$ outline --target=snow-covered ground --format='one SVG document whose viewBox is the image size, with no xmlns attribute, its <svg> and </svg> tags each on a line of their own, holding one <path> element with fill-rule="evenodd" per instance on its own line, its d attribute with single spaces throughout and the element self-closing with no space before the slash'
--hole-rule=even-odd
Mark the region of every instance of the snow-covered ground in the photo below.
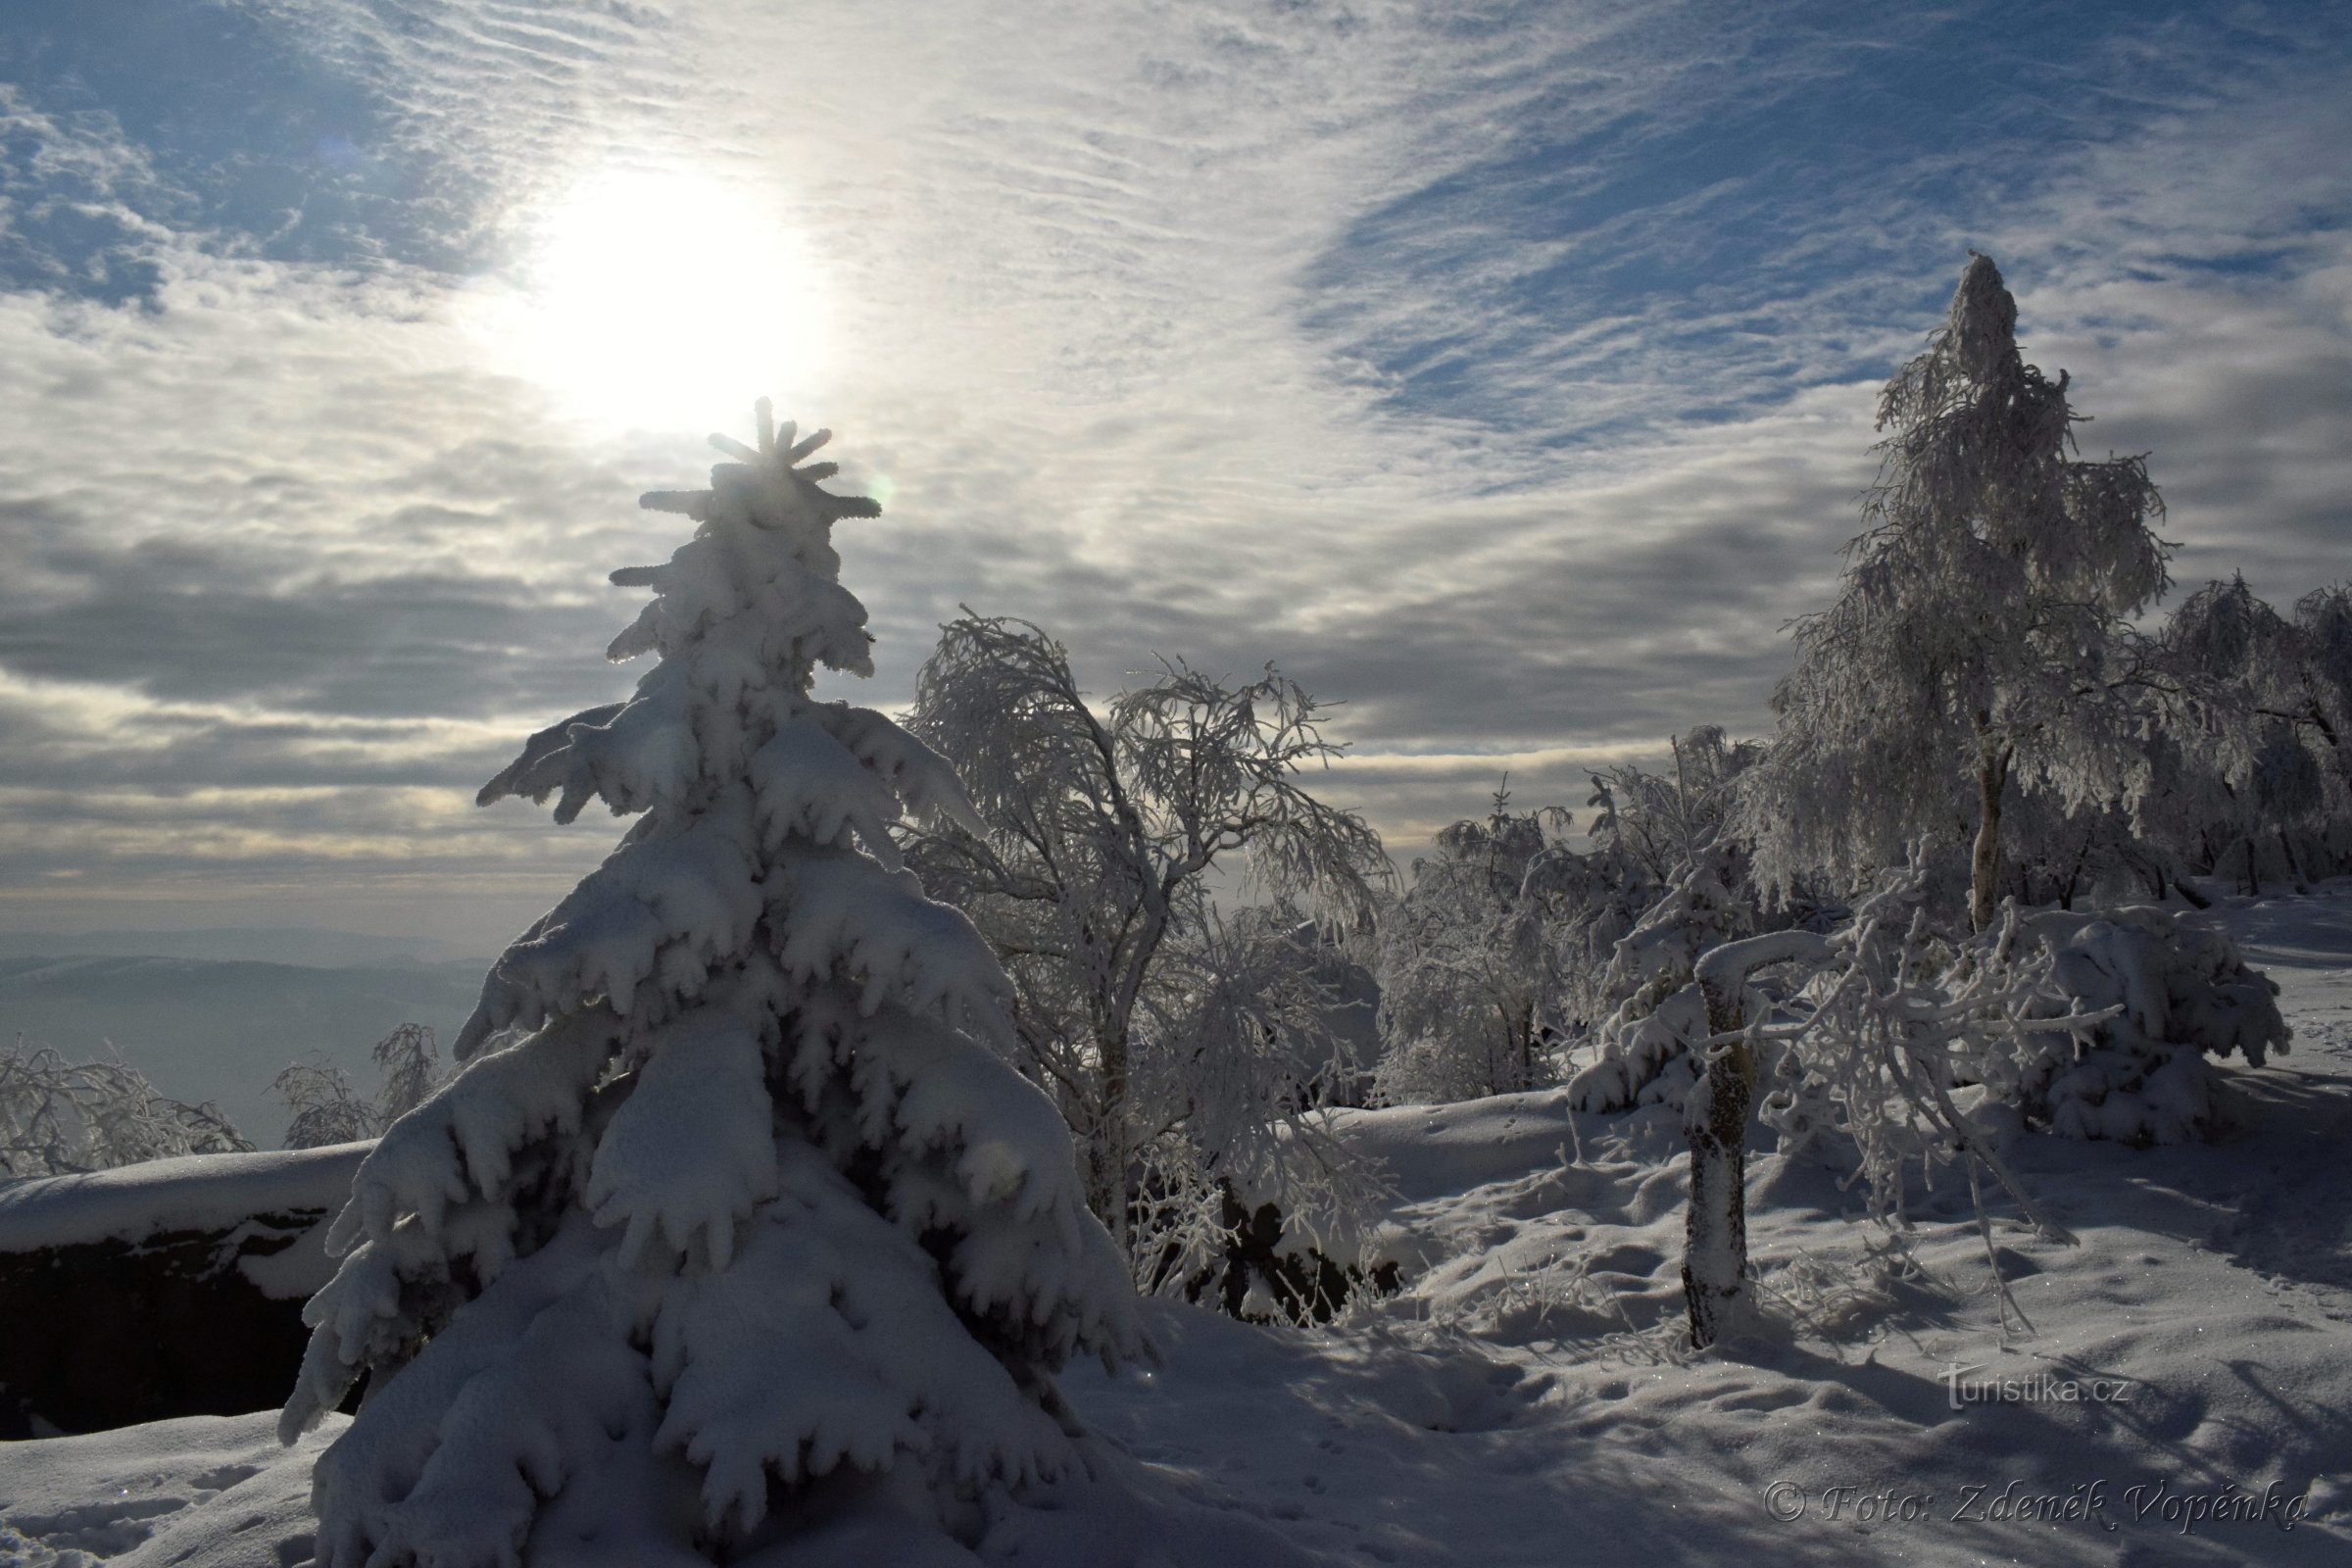
<svg viewBox="0 0 2352 1568">
<path fill-rule="evenodd" d="M 1680 1349 L 1682 1165 L 1667 1113 L 1577 1117 L 1557 1093 L 1362 1114 L 1353 1135 L 1388 1157 L 1398 1192 L 1384 1245 L 1413 1264 L 1401 1296 L 1358 1304 L 1332 1329 L 1256 1328 L 1194 1308 L 1154 1307 L 1147 1320 L 1164 1354 L 1156 1370 L 1073 1370 L 1064 1390 L 1102 1435 L 1108 1484 L 1079 1488 L 999 1521 L 984 1555 L 1011 1563 L 1913 1563 L 2149 1564 L 2352 1562 L 2352 881 L 2301 898 L 2229 901 L 2227 923 L 2277 981 L 2296 1034 L 2291 1054 L 2262 1071 L 2225 1068 L 2231 1132 L 2216 1145 L 2143 1151 L 2031 1137 L 2011 1149 L 2013 1167 L 2075 1244 L 2047 1243 L 2007 1222 L 1995 1234 L 2015 1309 L 2005 1321 L 1964 1183 L 1922 1196 L 1905 1258 L 1858 1219 L 1862 1200 L 1817 1160 L 1752 1163 L 1750 1239 L 1775 1326 L 1770 1335 L 1701 1358 Z M 289 1454 L 263 1416 L 194 1419 L 0 1447 L 0 1564 L 295 1565 L 309 1558 L 308 1462 L 341 1418 Z M 835 1560 L 893 1562 L 881 1546 Z"/>
</svg>

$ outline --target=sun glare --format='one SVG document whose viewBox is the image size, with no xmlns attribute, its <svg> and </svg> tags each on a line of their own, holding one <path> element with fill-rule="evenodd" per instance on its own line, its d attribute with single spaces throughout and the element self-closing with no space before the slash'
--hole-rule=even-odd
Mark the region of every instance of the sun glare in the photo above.
<svg viewBox="0 0 2352 1568">
<path fill-rule="evenodd" d="M 499 360 L 540 384 L 574 417 L 612 426 L 652 429 L 723 427 L 759 395 L 794 407 L 813 387 L 824 358 L 826 301 L 806 242 L 776 215 L 774 197 L 690 172 L 614 172 L 583 179 L 534 217 L 520 286 L 477 297 L 470 323 Z"/>
</svg>

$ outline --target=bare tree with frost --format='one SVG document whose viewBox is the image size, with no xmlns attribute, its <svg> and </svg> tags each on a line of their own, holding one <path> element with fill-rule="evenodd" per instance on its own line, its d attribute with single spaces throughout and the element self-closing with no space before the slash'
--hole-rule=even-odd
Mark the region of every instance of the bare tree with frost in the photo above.
<svg viewBox="0 0 2352 1568">
<path fill-rule="evenodd" d="M 2163 593 L 2170 547 L 2149 528 L 2162 506 L 2140 456 L 2076 459 L 2065 372 L 2053 382 L 2018 353 L 2015 304 L 1991 259 L 1978 255 L 1968 264 L 1944 325 L 1884 390 L 1879 405 L 1882 473 L 1863 508 L 1868 530 L 1852 542 L 1838 603 L 1796 623 L 1797 666 L 1775 693 L 1780 730 L 1744 803 L 1765 876 L 1779 886 L 1816 868 L 1852 887 L 1879 868 L 1902 863 L 1915 841 L 1972 839 L 1969 918 L 1978 930 L 1991 923 L 2002 881 L 2004 808 L 2025 787 L 2050 790 L 2070 804 L 2120 795 L 2136 759 L 2131 703 L 2117 692 L 2126 675 L 2127 620 Z"/>
<path fill-rule="evenodd" d="M 272 1081 L 271 1088 L 293 1113 L 283 1140 L 286 1149 L 308 1149 L 377 1137 L 403 1114 L 425 1099 L 443 1073 L 436 1039 L 431 1027 L 404 1022 L 375 1044 L 370 1053 L 381 1076 L 373 1096 L 361 1096 L 341 1069 L 319 1056 L 292 1063 Z"/>
<path fill-rule="evenodd" d="M 140 1071 L 121 1060 L 71 1062 L 52 1047 L 29 1044 L 20 1035 L 12 1048 L 0 1048 L 0 1181 L 84 1172 L 189 1154 L 252 1152 L 253 1148 L 211 1101 L 192 1106 L 162 1095 Z"/>
<path fill-rule="evenodd" d="M 2352 608 L 2342 588 L 2318 591 L 2302 600 L 2292 622 L 2279 614 L 2238 576 L 2210 583 L 2181 602 L 2157 638 L 2161 659 L 2149 682 L 2158 695 L 2154 786 L 2141 812 L 2151 836 L 2200 868 L 2218 874 L 2234 871 L 2250 893 L 2259 891 L 2266 866 L 2301 885 L 2312 874 L 2315 856 L 2325 876 L 2345 846 L 2343 830 L 2352 814 L 2352 755 L 2345 748 L 2347 696 L 2352 696 Z"/>
<path fill-rule="evenodd" d="M 1387 1103 L 1448 1102 L 1534 1088 L 1547 1080 L 1555 1003 L 1563 982 L 1555 922 L 1549 856 L 1572 823 L 1561 808 L 1512 812 L 1505 781 L 1485 818 L 1456 821 L 1439 833 L 1431 855 L 1413 861 L 1413 885 L 1381 920 L 1380 967 L 1383 1054 L 1376 1093 Z"/>
<path fill-rule="evenodd" d="M 957 761 L 978 820 L 935 823 L 910 835 L 910 852 L 929 886 L 969 914 L 1002 956 L 1015 983 L 1013 1059 L 1054 1097 L 1083 1150 L 1092 1207 L 1120 1238 L 1144 1280 L 1169 1280 L 1169 1245 L 1191 1253 L 1217 1229 L 1220 1182 L 1236 1180 L 1243 1200 L 1310 1208 L 1297 1186 L 1338 1158 L 1296 1094 L 1277 1089 L 1286 1062 L 1302 1061 L 1325 997 L 1277 980 L 1305 961 L 1264 930 L 1242 952 L 1212 914 L 1210 874 L 1239 861 L 1250 889 L 1298 906 L 1315 933 L 1346 934 L 1369 922 L 1375 892 L 1391 873 L 1376 833 L 1356 815 L 1317 801 L 1298 775 L 1341 750 L 1322 736 L 1318 703 L 1269 665 L 1257 681 L 1233 686 L 1178 662 L 1096 711 L 1078 686 L 1063 647 L 1031 622 L 969 614 L 950 624 L 920 674 L 910 729 Z M 1300 1135 L 1286 1147 L 1308 1163 L 1268 1164 L 1250 1154 L 1279 1152 L 1262 1134 L 1279 1122 Z"/>
<path fill-rule="evenodd" d="M 2228 936 L 2192 915 L 2143 906 L 2098 913 L 2024 912 L 2009 899 L 1992 926 L 1957 944 L 1939 937 L 1928 916 L 1930 873 L 1917 867 L 1887 874 L 1837 930 L 1770 932 L 1714 946 L 1695 961 L 1697 1072 L 1684 1103 L 1691 1158 L 1685 1281 L 1692 1344 L 1703 1347 L 1736 1328 L 1747 1309 L 1743 1145 L 1752 1108 L 1792 1152 L 1826 1132 L 1850 1141 L 1873 1219 L 1905 1225 L 1908 1176 L 1916 1169 L 1932 1189 L 1940 1170 L 1955 1165 L 1967 1183 L 1996 1284 L 2001 1280 L 1984 1190 L 1988 1176 L 2040 1235 L 2064 1240 L 2009 1170 L 1998 1150 L 2007 1131 L 2032 1123 L 2067 1137 L 2158 1145 L 2207 1135 L 2214 1125 L 2208 1057 L 2238 1054 L 2252 1067 L 2288 1049 L 2290 1033 L 2276 1005 L 2277 985 L 2247 965 Z M 1780 996 L 1754 982 L 1778 969 Z"/>
<path fill-rule="evenodd" d="M 1794 1144 L 1831 1129 L 1853 1141 L 1875 1218 L 1900 1223 L 1907 1167 L 1917 1163 L 1931 1180 L 1939 1165 L 1958 1163 L 1970 1185 L 1990 1260 L 1993 1252 L 1981 1177 L 1992 1175 L 2039 1233 L 2061 1238 L 2007 1170 L 1988 1124 L 1971 1114 L 1984 1100 L 2003 1105 L 2109 1012 L 2087 1011 L 2054 983 L 2051 952 L 2017 940 L 2016 906 L 2008 903 L 1993 962 L 1969 955 L 1955 962 L 1948 947 L 1935 940 L 1925 914 L 1926 874 L 1915 869 L 1888 876 L 1834 933 L 1781 930 L 1723 943 L 1697 958 L 1694 986 L 1705 1031 L 1695 1042 L 1702 1064 L 1684 1104 L 1690 1158 L 1684 1279 L 1690 1342 L 1700 1349 L 1740 1330 L 1753 1305 L 1746 1286 L 1745 1138 L 1758 1091 L 1767 1091 L 1762 1117 Z M 1794 1006 L 1778 1004 L 1755 980 L 1774 968 L 1800 994 Z M 1953 1093 L 1960 1084 L 1977 1085 L 1965 1109 Z"/>
<path fill-rule="evenodd" d="M 1737 793 L 1740 779 L 1766 756 L 1766 746 L 1756 741 L 1731 741 L 1719 725 L 1699 725 L 1669 741 L 1672 771 L 1653 773 L 1630 762 L 1592 776 L 1594 792 L 1589 804 L 1601 808 L 1591 830 L 1595 848 L 1627 857 L 1640 866 L 1651 886 L 1664 887 L 1680 877 L 1701 849 L 1719 842 L 1736 843 Z"/>
<path fill-rule="evenodd" d="M 610 656 L 659 655 L 629 700 L 586 710 L 538 733 L 480 798 L 556 796 L 560 822 L 594 799 L 639 818 L 611 857 L 500 956 L 455 1048 L 464 1069 L 389 1129 L 361 1168 L 330 1242 L 344 1262 L 304 1314 L 315 1331 L 281 1430 L 291 1440 L 368 1377 L 368 1398 L 315 1470 L 320 1565 L 780 1562 L 815 1532 L 859 1560 L 915 1560 L 978 1530 L 991 1492 L 1071 1467 L 1074 1437 L 1050 1376 L 1073 1354 L 1132 1355 L 1140 1345 L 1126 1269 L 1085 1203 L 1068 1138 L 1052 1104 L 983 1042 L 1007 1040 L 1010 986 L 978 932 L 903 869 L 889 830 L 903 813 L 970 815 L 948 763 L 881 713 L 810 696 L 815 667 L 869 673 L 864 609 L 839 582 L 831 524 L 880 509 L 819 488 L 835 465 L 804 462 L 827 437 L 774 429 L 762 401 L 756 449 L 724 438 L 710 489 L 644 497 L 698 525 L 666 564 L 612 573 L 655 596 Z"/>
</svg>

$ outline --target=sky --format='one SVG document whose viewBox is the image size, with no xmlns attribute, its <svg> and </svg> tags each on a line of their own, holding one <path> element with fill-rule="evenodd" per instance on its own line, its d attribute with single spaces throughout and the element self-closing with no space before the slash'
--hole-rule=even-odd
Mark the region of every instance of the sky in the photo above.
<svg viewBox="0 0 2352 1568">
<path fill-rule="evenodd" d="M 1508 781 L 1515 805 L 1583 805 L 1589 768 L 1652 756 L 1693 723 L 1767 736 L 1790 618 L 1827 605 L 1869 480 L 1875 391 L 1937 323 L 1971 247 L 1996 258 L 2018 298 L 2027 358 L 2070 372 L 2083 453 L 2147 452 L 2181 590 L 2237 569 L 2277 605 L 2352 571 L 2352 9 L 2338 4 L 1343 3 L 279 0 L 12 0 L 0 9 L 0 931 L 311 924 L 495 948 L 609 851 L 621 824 L 471 799 L 529 732 L 634 683 L 601 652 L 640 600 L 605 575 L 674 549 L 679 519 L 636 509 L 640 490 L 700 484 L 710 430 L 748 436 L 754 397 L 834 432 L 842 482 L 885 503 L 836 539 L 878 639 L 872 681 L 827 678 L 819 692 L 893 708 L 957 606 L 1038 621 L 1105 697 L 1168 658 L 1242 678 L 1271 661 L 1332 706 L 1328 733 L 1351 748 L 1317 792 L 1365 812 L 1403 856 Z"/>
</svg>

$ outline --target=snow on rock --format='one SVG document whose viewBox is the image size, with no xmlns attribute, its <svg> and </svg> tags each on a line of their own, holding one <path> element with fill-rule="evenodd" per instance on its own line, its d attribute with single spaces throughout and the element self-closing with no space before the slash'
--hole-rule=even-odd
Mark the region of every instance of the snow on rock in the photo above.
<svg viewBox="0 0 2352 1568">
<path fill-rule="evenodd" d="M 323 1244 L 328 1219 L 343 1201 L 366 1144 L 289 1152 L 201 1155 L 16 1183 L 0 1189 L 0 1437 L 46 1431 L 86 1432 L 176 1416 L 235 1413 L 277 1403 L 301 1352 L 300 1302 L 335 1272 Z"/>
<path fill-rule="evenodd" d="M 168 1232 L 231 1228 L 257 1214 L 340 1209 L 351 1189 L 352 1178 L 370 1146 L 361 1143 L 298 1151 L 194 1155 L 89 1172 L 0 1184 L 0 1254 L 118 1238 L 135 1240 Z"/>
</svg>

